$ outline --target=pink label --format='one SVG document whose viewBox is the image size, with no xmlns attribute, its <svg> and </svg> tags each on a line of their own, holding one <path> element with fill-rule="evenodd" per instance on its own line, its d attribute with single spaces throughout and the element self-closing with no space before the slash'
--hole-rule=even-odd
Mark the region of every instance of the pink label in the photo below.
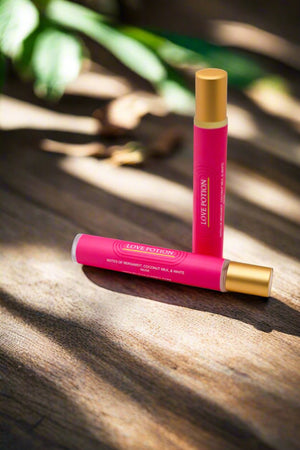
<svg viewBox="0 0 300 450">
<path fill-rule="evenodd" d="M 121 241 L 114 241 L 113 247 L 115 252 L 117 256 L 133 257 L 137 259 L 147 260 L 152 261 L 157 261 L 170 264 L 171 265 L 179 264 L 186 256 L 184 252 L 176 250 L 147 245 L 139 244 L 128 242 L 128 243 Z"/>
<path fill-rule="evenodd" d="M 78 241 L 76 249 L 76 259 L 78 263 L 143 276 L 195 286 L 218 290 L 220 289 L 220 281 L 221 273 L 224 261 L 223 259 L 154 246 L 88 235 L 81 235 Z"/>
<path fill-rule="evenodd" d="M 215 129 L 205 129 L 194 126 L 194 162 L 193 221 L 193 252 L 198 253 L 222 257 L 223 247 L 224 218 L 225 206 L 225 186 L 227 146 L 227 126 Z"/>
</svg>

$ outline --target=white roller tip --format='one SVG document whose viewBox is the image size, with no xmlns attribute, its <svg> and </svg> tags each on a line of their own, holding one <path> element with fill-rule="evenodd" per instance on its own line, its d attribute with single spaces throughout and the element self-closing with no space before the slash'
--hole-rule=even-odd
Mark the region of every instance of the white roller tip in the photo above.
<svg viewBox="0 0 300 450">
<path fill-rule="evenodd" d="M 73 262 L 76 262 L 77 264 L 76 251 L 77 245 L 79 240 L 82 235 L 82 233 L 78 234 L 77 234 L 74 239 L 72 244 L 71 255 Z"/>
</svg>

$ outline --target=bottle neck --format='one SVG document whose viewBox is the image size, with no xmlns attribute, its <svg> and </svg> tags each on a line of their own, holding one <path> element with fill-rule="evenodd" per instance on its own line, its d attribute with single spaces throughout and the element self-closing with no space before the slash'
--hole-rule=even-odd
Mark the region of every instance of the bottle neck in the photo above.
<svg viewBox="0 0 300 450">
<path fill-rule="evenodd" d="M 200 128 L 211 129 L 221 128 L 226 126 L 228 123 L 227 116 L 224 120 L 216 122 L 211 122 L 199 121 L 195 116 L 194 119 L 194 125 Z"/>
<path fill-rule="evenodd" d="M 227 291 L 226 286 L 226 281 L 227 273 L 230 262 L 230 260 L 225 259 L 222 267 L 220 279 L 220 290 L 221 292 L 225 292 Z"/>
</svg>

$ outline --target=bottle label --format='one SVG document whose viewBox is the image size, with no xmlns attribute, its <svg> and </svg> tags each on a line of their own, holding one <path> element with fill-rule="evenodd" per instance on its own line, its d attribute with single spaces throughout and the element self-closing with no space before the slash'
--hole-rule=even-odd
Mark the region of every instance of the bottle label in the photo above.
<svg viewBox="0 0 300 450">
<path fill-rule="evenodd" d="M 167 264 L 176 265 L 183 261 L 186 257 L 186 252 L 181 251 L 173 249 L 168 249 L 144 244 L 140 244 L 129 242 L 115 241 L 113 245 L 114 252 L 120 257 L 123 256 L 131 258 L 144 260 L 151 261 L 163 262 Z"/>
</svg>

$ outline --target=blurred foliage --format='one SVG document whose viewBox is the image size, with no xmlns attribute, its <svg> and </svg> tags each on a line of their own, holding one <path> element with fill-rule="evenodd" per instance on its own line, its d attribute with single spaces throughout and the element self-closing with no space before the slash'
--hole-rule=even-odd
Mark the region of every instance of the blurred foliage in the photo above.
<svg viewBox="0 0 300 450">
<path fill-rule="evenodd" d="M 190 113 L 193 109 L 193 94 L 186 86 L 182 73 L 184 67 L 220 67 L 229 72 L 229 84 L 239 88 L 244 88 L 254 81 L 265 76 L 265 71 L 253 60 L 241 54 L 209 43 L 202 40 L 169 33 L 159 33 L 118 24 L 107 17 L 76 3 L 65 0 L 0 0 L 0 51 L 5 57 L 10 58 L 21 77 L 34 79 L 35 94 L 51 99 L 57 99 L 62 95 L 67 84 L 79 75 L 84 56 L 89 53 L 79 35 L 86 35 L 108 50 L 125 65 L 140 76 L 149 81 L 160 94 L 164 96 L 171 110 Z M 2 58 L 0 62 L 1 78 L 3 77 L 5 63 Z"/>
<path fill-rule="evenodd" d="M 49 27 L 40 33 L 35 44 L 35 48 L 32 60 L 32 69 L 36 79 L 36 89 L 37 93 L 43 96 L 56 97 L 62 94 L 65 86 L 79 74 L 82 62 L 83 50 L 81 42 L 77 37 L 65 32 Z"/>
<path fill-rule="evenodd" d="M 238 52 L 229 50 L 223 47 L 218 46 L 199 39 L 184 36 L 173 33 L 166 33 L 160 32 L 155 34 L 151 32 L 134 27 L 121 27 L 123 32 L 150 47 L 154 49 L 161 59 L 176 67 L 189 66 L 217 67 L 226 70 L 228 74 L 229 83 L 234 86 L 240 88 L 245 88 L 254 81 L 266 75 L 266 71 L 259 65 L 250 58 L 245 56 Z"/>
<path fill-rule="evenodd" d="M 38 26 L 39 20 L 39 14 L 33 3 L 28 0 L 1 0 L 0 5 L 0 39 L 1 51 L 6 55 L 12 58 L 15 58 L 19 52 L 25 38 Z"/>
</svg>

